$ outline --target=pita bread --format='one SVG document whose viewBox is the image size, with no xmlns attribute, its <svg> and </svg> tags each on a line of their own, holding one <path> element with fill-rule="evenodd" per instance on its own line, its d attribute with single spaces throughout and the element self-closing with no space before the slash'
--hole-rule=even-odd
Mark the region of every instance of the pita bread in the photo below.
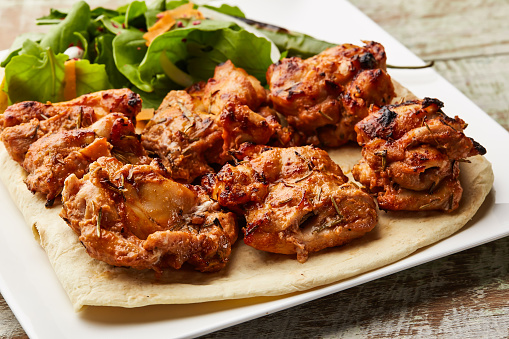
<svg viewBox="0 0 509 339">
<path fill-rule="evenodd" d="M 482 156 L 472 157 L 469 163 L 461 163 L 460 179 L 463 184 L 464 192 L 459 209 L 452 213 L 430 212 L 396 212 L 380 213 L 379 223 L 375 229 L 363 237 L 341 247 L 327 249 L 310 255 L 307 263 L 301 264 L 294 257 L 258 251 L 246 245 L 240 239 L 234 246 L 230 262 L 224 270 L 213 274 L 196 272 L 185 268 L 178 271 L 167 271 L 159 278 L 151 271 L 139 271 L 132 269 L 112 266 L 89 257 L 73 232 L 59 216 L 61 206 L 57 204 L 52 208 L 44 208 L 45 199 L 41 196 L 30 193 L 23 181 L 26 175 L 22 167 L 11 159 L 1 143 L 0 148 L 0 176 L 23 215 L 27 224 L 33 228 L 36 238 L 45 250 L 56 273 L 76 311 L 86 305 L 132 307 L 156 304 L 178 304 L 230 299 L 282 295 L 305 290 L 343 280 L 389 264 L 407 256 L 419 249 L 449 236 L 457 231 L 469 221 L 480 207 L 493 185 L 493 174 L 490 163 Z M 361 156 L 359 146 L 348 146 L 328 152 L 347 174 Z M 408 99 L 413 97 L 409 91 L 402 95 Z M 403 93 L 401 87 L 397 93 Z"/>
</svg>

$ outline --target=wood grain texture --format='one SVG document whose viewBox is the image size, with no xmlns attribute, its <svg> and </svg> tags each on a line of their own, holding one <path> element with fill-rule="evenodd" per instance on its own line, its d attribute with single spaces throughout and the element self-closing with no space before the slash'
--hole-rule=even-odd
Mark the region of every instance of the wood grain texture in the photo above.
<svg viewBox="0 0 509 339">
<path fill-rule="evenodd" d="M 505 0 L 456 0 L 448 1 L 396 0 L 387 1 L 381 0 L 352 0 L 350 1 L 376 22 L 382 25 L 384 29 L 417 54 L 424 59 L 444 59 L 448 60 L 476 56 L 483 56 L 509 53 L 509 22 L 507 18 L 509 7 L 509 2 Z"/>
<path fill-rule="evenodd" d="M 502 55 L 442 61 L 436 62 L 434 67 L 437 71 L 506 129 L 509 131 L 509 55 Z"/>
<path fill-rule="evenodd" d="M 390 338 L 396 337 L 497 338 L 509 338 L 509 238 L 505 238 L 311 302 L 204 336 L 210 338 Z M 424 60 L 436 60 L 434 68 L 509 131 L 509 26 L 509 0 L 457 0 L 451 1 L 429 0 L 349 0 Z M 46 14 L 50 7 L 60 7 L 62 0 L 0 0 L 0 49 L 8 48 L 14 37 L 20 33 L 42 29 L 34 25 L 33 18 Z M 0 338 L 25 338 L 27 336 L 0 295 Z M 115 6 L 126 1 L 93 1 L 91 6 Z M 68 7 L 75 0 L 64 2 Z"/>
<path fill-rule="evenodd" d="M 23 329 L 13 314 L 10 310 L 7 304 L 0 294 L 0 338 L 28 338 Z"/>
<path fill-rule="evenodd" d="M 450 256 L 362 285 L 271 315 L 219 331 L 203 337 L 210 338 L 378 338 L 410 337 L 483 338 L 506 338 L 509 334 L 509 261 L 509 239 L 506 238 Z"/>
</svg>

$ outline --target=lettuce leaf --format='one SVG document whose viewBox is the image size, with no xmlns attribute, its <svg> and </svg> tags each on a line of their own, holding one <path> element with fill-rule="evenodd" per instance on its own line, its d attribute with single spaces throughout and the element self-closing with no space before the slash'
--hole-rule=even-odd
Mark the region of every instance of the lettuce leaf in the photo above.
<svg viewBox="0 0 509 339">
<path fill-rule="evenodd" d="M 75 64 L 76 80 L 76 92 L 77 96 L 94 92 L 98 91 L 112 88 L 112 85 L 110 84 L 108 75 L 105 69 L 105 65 L 96 64 L 92 64 L 87 60 L 77 60 Z"/>
<path fill-rule="evenodd" d="M 133 29 L 125 30 L 114 38 L 112 43 L 114 60 L 116 67 L 133 85 L 146 92 L 152 92 L 154 88 L 150 84 L 141 80 L 139 71 L 138 69 L 145 56 L 147 49 L 146 42 L 143 38 L 143 32 Z"/>
<path fill-rule="evenodd" d="M 318 54 L 328 48 L 333 47 L 337 45 L 328 42 L 316 39 L 308 35 L 296 32 L 286 31 L 277 31 L 269 29 L 262 29 L 258 28 L 259 31 L 273 41 L 281 52 L 287 51 L 287 57 L 299 56 L 304 59 Z"/>
<path fill-rule="evenodd" d="M 37 18 L 36 21 L 37 25 L 46 25 L 59 24 L 64 19 L 65 19 L 69 12 L 63 10 L 51 8 L 48 15 Z M 90 15 L 92 19 L 94 19 L 102 15 L 107 15 L 105 16 L 112 17 L 120 15 L 117 11 L 101 7 L 96 7 L 90 11 Z"/>
<path fill-rule="evenodd" d="M 187 39 L 187 67 L 189 72 L 192 76 L 201 80 L 205 80 L 213 76 L 215 66 L 230 59 L 236 67 L 242 68 L 249 74 L 257 78 L 262 84 L 266 84 L 266 72 L 268 68 L 272 63 L 271 54 L 271 46 L 270 42 L 263 38 L 258 37 L 251 33 L 243 29 L 238 30 L 230 29 L 223 29 L 218 31 L 213 35 L 201 30 L 196 30 L 190 33 Z"/>
<path fill-rule="evenodd" d="M 111 17 L 113 17 L 119 15 L 119 14 L 117 11 L 109 9 L 102 7 L 98 7 L 91 10 L 90 13 L 91 18 L 94 19 L 98 17 L 98 16 L 105 15 Z"/>
<path fill-rule="evenodd" d="M 134 1 L 129 4 L 129 5 L 125 14 L 125 20 L 124 18 L 125 28 L 129 28 L 129 24 L 134 24 L 137 19 L 141 17 L 144 19 L 144 15 L 147 10 L 147 7 L 144 1 Z"/>
<path fill-rule="evenodd" d="M 5 69 L 5 86 L 4 90 L 8 95 L 10 104 L 22 101 L 31 100 L 43 102 L 50 101 L 56 102 L 63 100 L 64 81 L 65 77 L 64 63 L 68 57 L 63 54 L 55 55 L 51 48 L 43 49 L 36 43 L 30 40 L 26 40 L 23 45 L 22 54 L 12 58 Z"/>
<path fill-rule="evenodd" d="M 94 22 L 104 31 L 106 31 L 106 33 L 111 33 L 116 35 L 121 33 L 125 30 L 122 28 L 122 24 L 106 16 L 102 15 L 102 16 L 97 17 Z M 125 18 L 123 17 L 116 17 L 119 18 Z"/>
<path fill-rule="evenodd" d="M 45 35 L 41 33 L 25 33 L 16 37 L 9 50 L 9 53 L 0 65 L 1 67 L 5 67 L 10 61 L 14 56 L 18 55 L 22 48 L 23 44 L 26 40 L 30 40 L 34 42 L 39 42 L 42 38 Z"/>
<path fill-rule="evenodd" d="M 174 9 L 182 5 L 189 3 L 189 0 L 174 0 L 166 2 L 166 10 L 169 10 Z"/>
<path fill-rule="evenodd" d="M 79 1 L 68 11 L 53 10 L 46 16 L 38 19 L 39 24 L 52 24 L 49 32 L 42 37 L 38 35 L 27 35 L 19 37 L 13 44 L 9 55 L 2 65 L 6 67 L 6 88 L 9 92 L 9 99 L 13 102 L 22 100 L 61 101 L 65 81 L 64 64 L 66 56 L 61 54 L 72 45 L 82 46 L 85 52 L 81 60 L 76 61 L 77 89 L 78 95 L 102 89 L 128 87 L 138 92 L 151 104 L 159 103 L 170 89 L 179 89 L 193 81 L 206 80 L 212 76 L 217 65 L 230 59 L 236 66 L 244 69 L 265 84 L 265 71 L 280 54 L 275 48 L 271 56 L 271 41 L 256 36 L 257 32 L 231 17 L 245 17 L 238 7 L 225 5 L 218 7 L 206 5 L 208 9 L 214 10 L 220 20 L 207 20 L 181 19 L 178 26 L 154 39 L 149 48 L 143 38 L 144 31 L 155 23 L 159 13 L 186 4 L 188 0 L 156 0 L 151 2 L 133 1 L 114 10 L 99 7 L 92 10 L 84 1 Z M 309 43 L 280 36 L 281 46 L 295 45 L 302 49 L 316 50 L 324 46 L 301 47 Z"/>
<path fill-rule="evenodd" d="M 62 53 L 70 46 L 77 45 L 80 40 L 75 33 L 76 32 L 80 33 L 83 37 L 88 37 L 87 29 L 90 22 L 90 8 L 88 4 L 83 1 L 81 1 L 74 4 L 72 8 L 66 17 L 59 24 L 52 26 L 48 33 L 44 37 L 39 44 L 44 48 L 50 48 L 55 53 Z"/>
<path fill-rule="evenodd" d="M 166 53 L 166 57 L 182 71 L 191 75 L 195 81 L 206 80 L 213 76 L 215 66 L 230 59 L 238 67 L 243 68 L 249 73 L 265 84 L 265 72 L 272 62 L 270 55 L 271 46 L 270 42 L 242 29 L 234 23 L 222 21 L 206 20 L 197 25 L 190 23 L 185 27 L 169 31 L 155 38 L 147 49 L 142 32 L 133 29 L 127 30 L 116 36 L 113 42 L 113 51 L 116 67 L 130 82 L 140 90 L 149 93 L 157 91 L 155 83 L 161 75 L 166 75 L 161 64 L 161 53 Z M 161 91 L 167 92 L 170 88 L 162 88 Z M 253 54 L 253 49 L 258 52 Z M 166 74 L 171 78 L 171 74 Z"/>
<path fill-rule="evenodd" d="M 144 58 L 140 63 L 139 68 L 139 78 L 148 84 L 155 75 L 164 73 L 160 60 L 160 54 L 165 50 L 168 59 L 186 73 L 188 73 L 187 64 L 191 57 L 199 53 L 198 48 L 194 51 L 189 51 L 187 48 L 195 46 L 195 42 L 192 37 L 191 33 L 201 31 L 210 38 L 214 40 L 214 36 L 220 36 L 222 30 L 234 26 L 234 24 L 229 22 L 213 21 L 205 21 L 196 26 L 190 25 L 184 28 L 172 30 L 161 35 L 155 38 L 150 45 Z M 208 78 L 202 78 L 198 75 L 195 80 L 204 80 Z"/>
<path fill-rule="evenodd" d="M 37 25 L 47 25 L 58 24 L 67 16 L 67 12 L 57 9 L 51 8 L 49 14 L 45 16 L 37 18 L 36 21 Z"/>
<path fill-rule="evenodd" d="M 231 6 L 226 4 L 222 4 L 220 7 L 216 7 L 209 5 L 203 5 L 203 7 L 205 7 L 221 13 L 239 18 L 245 18 L 245 14 L 236 6 Z"/>
<path fill-rule="evenodd" d="M 244 69 L 264 84 L 266 70 L 272 63 L 270 52 L 271 46 L 270 42 L 242 29 L 234 23 L 210 20 L 193 27 L 189 26 L 183 29 L 170 31 L 154 39 L 147 52 L 146 56 L 140 65 L 139 70 L 141 79 L 147 81 L 156 74 L 162 73 L 159 54 L 164 52 L 170 61 L 192 76 L 196 81 L 205 80 L 213 76 L 215 66 L 228 60 L 232 61 L 234 65 Z M 251 53 L 254 49 L 258 53 Z"/>
<path fill-rule="evenodd" d="M 116 35 L 110 34 L 104 34 L 96 37 L 94 41 L 95 51 L 96 56 L 93 63 L 101 64 L 105 66 L 106 73 L 108 74 L 110 83 L 116 88 L 129 87 L 130 84 L 126 77 L 121 73 L 120 73 L 115 64 L 113 53 L 113 49 L 112 42 Z"/>
<path fill-rule="evenodd" d="M 65 75 L 65 63 L 68 58 L 66 54 L 54 54 L 51 48 L 43 48 L 38 44 L 30 40 L 26 40 L 18 56 L 13 57 L 5 69 L 5 86 L 4 90 L 7 92 L 10 104 L 22 101 L 32 100 L 42 102 L 50 101 L 57 102 L 64 100 Z M 112 88 L 106 69 L 105 65 L 97 64 L 92 64 L 87 60 L 77 60 L 75 64 L 76 80 L 76 89 L 77 95 L 80 95 L 106 89 Z"/>
</svg>

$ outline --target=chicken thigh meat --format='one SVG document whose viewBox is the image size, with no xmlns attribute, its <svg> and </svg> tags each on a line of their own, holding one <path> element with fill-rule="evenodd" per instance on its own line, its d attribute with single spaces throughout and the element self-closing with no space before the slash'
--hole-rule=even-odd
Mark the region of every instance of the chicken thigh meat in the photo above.
<svg viewBox="0 0 509 339">
<path fill-rule="evenodd" d="M 354 185 L 350 184 L 338 165 L 332 161 L 326 152 L 313 146 L 282 148 L 273 148 L 245 143 L 236 153 L 237 165 L 226 164 L 218 173 L 205 176 L 201 184 L 206 187 L 214 200 L 218 201 L 221 205 L 243 214 L 246 220 L 244 231 L 244 242 L 248 245 L 264 251 L 286 254 L 297 254 L 297 260 L 305 263 L 310 253 L 329 247 L 339 246 L 363 235 L 373 229 L 377 222 L 377 213 L 373 199 Z"/>
<path fill-rule="evenodd" d="M 230 212 L 223 212 L 218 203 L 212 201 L 201 187 L 180 184 L 168 178 L 168 173 L 159 161 L 155 160 L 149 165 L 125 165 L 116 159 L 109 157 L 102 157 L 90 166 L 90 171 L 81 179 L 71 174 L 66 180 L 62 194 L 63 208 L 61 216 L 75 232 L 91 257 L 115 266 L 125 266 L 140 269 L 151 269 L 159 272 L 168 267 L 178 269 L 186 262 L 201 272 L 214 272 L 224 267 L 228 261 L 232 245 L 237 237 L 237 228 L 235 216 Z"/>
<path fill-rule="evenodd" d="M 480 144 L 465 135 L 463 131 L 468 125 L 459 117 L 451 118 L 442 112 L 443 103 L 436 99 L 426 98 L 422 100 L 409 101 L 400 104 L 374 108 L 370 114 L 356 125 L 357 141 L 362 147 L 363 159 L 352 169 L 353 176 L 377 197 L 379 208 L 387 210 L 410 210 L 414 211 L 431 210 L 441 210 L 450 212 L 458 208 L 463 190 L 459 180 L 459 163 L 467 158 L 478 154 L 482 155 L 487 152 Z"/>
</svg>

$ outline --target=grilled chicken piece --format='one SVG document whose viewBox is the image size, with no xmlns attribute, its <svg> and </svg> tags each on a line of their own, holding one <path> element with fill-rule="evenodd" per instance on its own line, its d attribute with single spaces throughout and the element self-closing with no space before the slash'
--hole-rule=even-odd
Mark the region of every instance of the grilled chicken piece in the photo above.
<svg viewBox="0 0 509 339">
<path fill-rule="evenodd" d="M 263 106 L 256 112 L 264 117 L 273 133 L 268 143 L 268 145 L 276 147 L 291 147 L 303 145 L 306 139 L 305 135 L 296 131 L 293 127 L 288 124 L 288 122 L 284 116 L 276 111 L 272 108 L 267 106 Z"/>
<path fill-rule="evenodd" d="M 151 161 L 146 150 L 141 143 L 141 136 L 136 133 L 134 125 L 129 118 L 120 113 L 112 113 L 102 118 L 89 127 L 90 130 L 93 130 L 96 136 L 105 138 L 112 146 L 111 154 L 125 164 L 149 164 Z"/>
<path fill-rule="evenodd" d="M 89 107 L 93 110 L 96 120 L 112 112 L 118 112 L 122 113 L 134 122 L 135 117 L 141 110 L 141 100 L 139 95 L 125 88 L 123 89 L 116 89 L 101 91 L 84 95 L 69 101 L 56 103 L 48 103 L 44 104 L 39 102 L 29 101 L 19 103 L 9 106 L 0 117 L 0 129 L 14 126 L 31 121 L 32 119 L 45 120 L 61 113 L 65 108 L 79 106 Z M 83 124 L 87 125 L 86 119 Z"/>
<path fill-rule="evenodd" d="M 164 165 L 169 168 L 173 179 L 183 183 L 190 183 L 199 176 L 213 172 L 211 164 L 223 164 L 231 159 L 230 151 L 239 147 L 241 143 L 249 141 L 259 144 L 266 144 L 273 137 L 277 122 L 255 112 L 266 100 L 266 91 L 255 78 L 249 75 L 242 69 L 234 67 L 231 61 L 216 67 L 214 78 L 193 86 L 186 91 L 173 91 L 168 94 L 142 133 L 143 147 L 160 157 Z"/>
<path fill-rule="evenodd" d="M 218 204 L 212 201 L 200 186 L 188 186 L 177 183 L 169 178 L 162 164 L 155 160 L 149 165 L 124 165 L 114 158 L 102 157 L 90 166 L 90 172 L 80 179 L 71 174 L 66 180 L 62 194 L 63 208 L 61 215 L 77 235 L 91 257 L 115 266 L 125 266 L 140 269 L 152 269 L 159 272 L 169 267 L 178 269 L 186 262 L 203 272 L 212 272 L 220 270 L 227 264 L 232 246 L 237 237 L 237 229 L 234 214 L 223 212 Z"/>
<path fill-rule="evenodd" d="M 76 106 L 64 107 L 55 115 L 45 120 L 32 119 L 28 122 L 5 128 L 0 136 L 10 156 L 21 165 L 30 146 L 30 145 L 45 135 L 64 130 L 71 130 L 89 126 L 97 120 L 92 109 L 88 107 Z"/>
<path fill-rule="evenodd" d="M 136 114 L 141 110 L 141 100 L 138 94 L 126 89 L 124 90 L 110 90 L 88 94 L 67 102 L 51 104 L 43 104 L 35 102 L 24 102 L 10 106 L 3 115 L 3 123 L 4 129 L 0 135 L 0 139 L 4 142 L 5 147 L 13 159 L 21 164 L 30 145 L 44 135 L 64 130 L 70 130 L 88 127 L 106 115 L 112 112 L 122 113 L 134 123 Z"/>
<path fill-rule="evenodd" d="M 236 150 L 243 142 L 250 142 L 263 145 L 268 143 L 274 134 L 274 128 L 265 117 L 253 111 L 246 105 L 239 105 L 232 102 L 226 104 L 218 118 L 218 124 L 223 130 L 222 136 L 223 140 L 223 153 L 221 157 L 223 160 L 231 150 Z M 224 159 L 221 163 L 225 163 Z"/>
<path fill-rule="evenodd" d="M 369 108 L 372 104 L 380 106 L 388 104 L 395 95 L 394 90 L 390 76 L 386 72 L 386 55 L 382 45 L 375 42 L 367 42 L 365 46 L 361 47 L 349 44 L 340 45 L 326 50 L 315 56 L 305 60 L 295 57 L 283 59 L 270 66 L 267 73 L 267 79 L 270 89 L 269 99 L 272 103 L 275 110 L 283 114 L 291 127 L 307 136 L 303 142 L 330 147 L 337 147 L 351 140 L 355 140 L 356 136 L 354 129 L 355 124 L 366 116 Z"/>
<path fill-rule="evenodd" d="M 34 193 L 38 192 L 46 196 L 47 201 L 46 206 L 50 207 L 62 190 L 67 176 L 74 173 L 80 179 L 88 170 L 89 165 L 100 157 L 113 155 L 125 163 L 144 164 L 151 162 L 134 131 L 134 126 L 128 118 L 119 113 L 113 113 L 104 117 L 86 129 L 82 128 L 68 131 L 62 131 L 46 135 L 39 139 L 30 146 L 22 165 L 28 173 L 25 182 L 29 190 Z"/>
<path fill-rule="evenodd" d="M 463 131 L 468 124 L 456 116 L 453 120 L 442 112 L 443 103 L 436 99 L 426 98 L 380 108 L 375 107 L 370 115 L 356 125 L 357 141 L 363 147 L 362 152 L 363 158 L 353 169 L 354 178 L 360 182 L 377 197 L 380 209 L 389 210 L 441 210 L 450 212 L 458 208 L 462 193 L 462 189 L 459 180 L 459 162 L 471 156 L 487 153 L 485 149 L 471 138 L 466 137 Z"/>
<path fill-rule="evenodd" d="M 310 252 L 318 251 L 328 247 L 339 246 L 363 235 L 374 228 L 377 222 L 377 213 L 374 201 L 370 196 L 348 182 L 338 165 L 333 162 L 325 151 L 311 146 L 283 148 L 273 148 L 245 143 L 236 154 L 239 161 L 235 166 L 227 164 L 217 174 L 209 174 L 202 179 L 202 185 L 206 187 L 213 199 L 223 206 L 244 214 L 246 221 L 244 242 L 254 248 L 275 253 L 292 254 L 296 253 L 299 262 L 305 262 Z"/>
<path fill-rule="evenodd" d="M 155 153 L 169 170 L 173 179 L 180 182 L 189 183 L 199 176 L 213 171 L 209 163 L 219 163 L 219 154 L 222 148 L 222 129 L 217 125 L 215 116 L 198 110 L 192 97 L 186 91 L 171 91 L 165 98 L 153 117 L 146 126 L 142 134 L 142 145 L 150 152 Z"/>
<path fill-rule="evenodd" d="M 71 131 L 64 131 L 57 133 L 48 135 L 38 140 L 31 146 L 23 163 L 23 166 L 28 173 L 25 182 L 29 190 L 33 193 L 39 192 L 46 196 L 47 201 L 45 206 L 50 207 L 63 188 L 65 180 L 69 174 L 74 174 L 81 178 L 88 170 L 90 164 L 102 156 L 111 156 L 110 150 L 111 146 L 104 137 L 97 139 L 94 132 L 91 130 L 80 129 Z"/>
<path fill-rule="evenodd" d="M 252 110 L 256 110 L 267 101 L 267 92 L 255 77 L 248 75 L 246 71 L 240 68 L 236 68 L 230 60 L 229 60 L 215 68 L 214 77 L 205 82 L 199 83 L 190 87 L 188 91 L 201 105 L 198 109 L 209 114 L 217 115 L 221 113 L 227 103 L 232 102 L 241 105 L 246 105 Z"/>
</svg>

